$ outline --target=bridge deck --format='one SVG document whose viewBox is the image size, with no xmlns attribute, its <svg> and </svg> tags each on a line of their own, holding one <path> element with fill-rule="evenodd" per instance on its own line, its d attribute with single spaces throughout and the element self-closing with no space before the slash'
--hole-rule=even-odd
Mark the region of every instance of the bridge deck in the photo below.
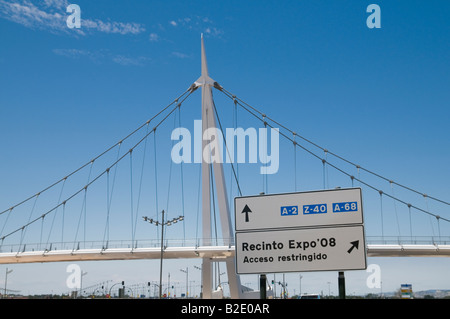
<svg viewBox="0 0 450 319">
<path fill-rule="evenodd" d="M 36 251 L 0 253 L 0 264 L 29 263 L 80 261 L 124 260 L 143 259 L 160 259 L 161 255 L 160 248 L 153 247 L 151 248 L 133 248 L 90 249 L 70 250 Z M 369 244 L 366 248 L 368 257 L 450 257 L 450 245 L 417 245 Z M 215 259 L 223 259 L 229 257 L 234 257 L 235 251 L 235 246 L 201 246 L 199 247 L 169 247 L 164 250 L 164 259 L 170 259 L 201 258 L 205 257 Z"/>
</svg>

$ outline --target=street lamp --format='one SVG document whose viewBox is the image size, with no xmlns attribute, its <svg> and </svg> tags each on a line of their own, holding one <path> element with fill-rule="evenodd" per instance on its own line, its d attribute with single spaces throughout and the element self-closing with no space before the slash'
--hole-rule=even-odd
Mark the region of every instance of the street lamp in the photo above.
<svg viewBox="0 0 450 319">
<path fill-rule="evenodd" d="M 83 278 L 86 274 L 87 276 L 87 272 L 82 272 L 80 278 L 80 298 L 82 298 L 82 284 Z"/>
<path fill-rule="evenodd" d="M 164 222 L 164 209 L 162 212 L 162 220 L 161 222 L 155 221 L 153 219 L 146 217 L 148 216 L 143 216 L 144 221 L 146 221 L 157 226 L 161 225 L 161 247 L 160 268 L 160 276 L 159 295 L 160 300 L 162 296 L 162 269 L 163 263 L 164 243 L 164 226 L 169 226 L 173 224 L 183 220 L 184 219 L 183 215 Z"/>
<path fill-rule="evenodd" d="M 188 267 L 186 267 L 186 270 L 182 269 L 179 270 L 183 272 L 186 273 L 186 298 L 188 298 Z"/>
<path fill-rule="evenodd" d="M 300 289 L 299 296 L 301 298 L 302 291 L 301 286 L 301 281 L 303 277 L 302 275 L 299 275 L 300 288 L 299 286 Z"/>
<path fill-rule="evenodd" d="M 12 269 L 10 270 L 9 271 L 7 267 L 6 269 L 5 277 L 5 281 L 4 296 L 8 295 L 7 294 L 7 280 L 8 274 L 9 274 L 14 271 Z"/>
<path fill-rule="evenodd" d="M 203 272 L 201 272 L 201 286 L 200 293 L 202 299 L 203 293 Z M 202 267 L 197 267 L 199 266 L 194 265 L 194 268 L 199 270 L 202 271 Z"/>
</svg>

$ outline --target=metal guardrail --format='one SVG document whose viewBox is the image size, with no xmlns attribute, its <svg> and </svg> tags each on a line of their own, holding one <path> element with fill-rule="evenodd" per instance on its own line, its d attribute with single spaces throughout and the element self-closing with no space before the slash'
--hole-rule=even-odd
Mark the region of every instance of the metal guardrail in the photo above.
<svg viewBox="0 0 450 319">
<path fill-rule="evenodd" d="M 390 245 L 388 244 L 397 245 L 450 245 L 450 236 L 366 236 L 366 244 L 369 245 L 379 244 L 382 245 Z"/>
<path fill-rule="evenodd" d="M 96 249 L 103 250 L 107 249 L 136 248 L 161 248 L 161 243 L 160 239 L 140 239 L 138 240 L 121 240 L 99 241 L 93 241 L 61 242 L 56 242 L 45 244 L 40 243 L 14 244 L 4 244 L 0 246 L 0 253 L 17 253 L 37 251 L 48 251 L 71 250 L 76 251 L 82 249 Z M 164 240 L 164 247 L 189 247 L 210 246 L 234 246 L 234 238 L 219 238 L 221 239 L 212 238 L 210 239 L 170 239 Z"/>
<path fill-rule="evenodd" d="M 134 241 L 128 240 L 119 240 L 108 242 L 107 246 L 101 241 L 93 241 L 80 243 L 62 243 L 58 246 L 50 245 L 51 250 L 38 245 L 30 245 L 22 247 L 18 245 L 10 245 L 6 251 L 4 246 L 0 252 L 0 264 L 69 261 L 83 261 L 139 259 L 161 259 L 161 242 L 155 239 Z M 403 257 L 407 256 L 424 257 L 450 257 L 450 245 L 446 244 L 450 237 L 441 237 L 423 236 L 411 238 L 391 237 L 367 237 L 366 242 L 367 257 Z M 165 259 L 181 258 L 205 258 L 220 259 L 233 257 L 235 253 L 235 247 L 230 240 L 224 240 L 230 244 L 224 245 L 218 241 L 205 241 L 207 245 L 199 240 L 189 239 L 191 240 L 165 240 Z"/>
<path fill-rule="evenodd" d="M 30 251 L 47 251 L 70 250 L 76 251 L 82 249 L 99 249 L 103 250 L 107 249 L 132 248 L 161 248 L 161 241 L 158 239 L 140 239 L 138 240 L 119 240 L 101 241 L 57 242 L 45 244 L 40 243 L 22 244 L 4 244 L 0 246 L 0 253 L 10 253 L 14 252 L 19 253 Z M 450 236 L 366 236 L 366 245 L 450 245 Z M 234 246 L 234 238 L 206 239 L 198 239 L 192 238 L 190 239 L 172 239 L 164 240 L 164 247 L 184 247 L 215 246 Z"/>
</svg>

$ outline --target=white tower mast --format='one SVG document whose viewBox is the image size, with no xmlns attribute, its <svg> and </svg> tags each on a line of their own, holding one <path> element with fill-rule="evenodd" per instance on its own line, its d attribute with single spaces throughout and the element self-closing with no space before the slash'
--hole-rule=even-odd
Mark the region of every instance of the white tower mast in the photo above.
<svg viewBox="0 0 450 319">
<path fill-rule="evenodd" d="M 201 37 L 201 77 L 194 83 L 202 88 L 202 225 L 203 245 L 208 246 L 212 244 L 211 240 L 212 236 L 211 231 L 211 196 L 210 192 L 211 186 L 211 165 L 213 165 L 213 169 L 215 180 L 222 232 L 222 235 L 225 241 L 224 245 L 231 245 L 234 237 L 231 221 L 231 218 L 223 170 L 222 161 L 205 161 L 205 148 L 209 146 L 208 140 L 205 140 L 205 132 L 210 128 L 216 128 L 216 120 L 214 115 L 212 91 L 215 81 L 209 77 L 203 35 Z M 233 257 L 226 258 L 227 273 L 231 297 L 238 300 L 241 296 L 241 290 L 240 279 L 235 271 L 235 261 Z M 208 299 L 212 298 L 212 261 L 208 258 L 203 258 L 202 273 L 203 298 Z M 222 154 L 218 158 L 223 159 Z M 220 149 L 223 146 L 219 145 Z M 216 153 L 219 150 L 215 149 Z"/>
</svg>

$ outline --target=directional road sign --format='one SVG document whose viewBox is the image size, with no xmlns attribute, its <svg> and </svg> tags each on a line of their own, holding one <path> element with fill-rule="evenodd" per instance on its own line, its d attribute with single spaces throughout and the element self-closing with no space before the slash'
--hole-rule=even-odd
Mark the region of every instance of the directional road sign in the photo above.
<svg viewBox="0 0 450 319">
<path fill-rule="evenodd" d="M 303 192 L 255 196 L 235 197 L 235 231 L 272 229 L 277 228 L 315 227 L 339 225 L 355 225 L 363 223 L 363 219 L 362 196 L 360 188 L 350 188 L 320 191 Z"/>
<path fill-rule="evenodd" d="M 241 274 L 271 273 L 286 272 L 358 270 L 366 269 L 366 257 L 363 225 L 350 226 L 329 227 L 317 228 L 304 228 L 281 230 L 236 232 L 236 273 Z"/>
</svg>

